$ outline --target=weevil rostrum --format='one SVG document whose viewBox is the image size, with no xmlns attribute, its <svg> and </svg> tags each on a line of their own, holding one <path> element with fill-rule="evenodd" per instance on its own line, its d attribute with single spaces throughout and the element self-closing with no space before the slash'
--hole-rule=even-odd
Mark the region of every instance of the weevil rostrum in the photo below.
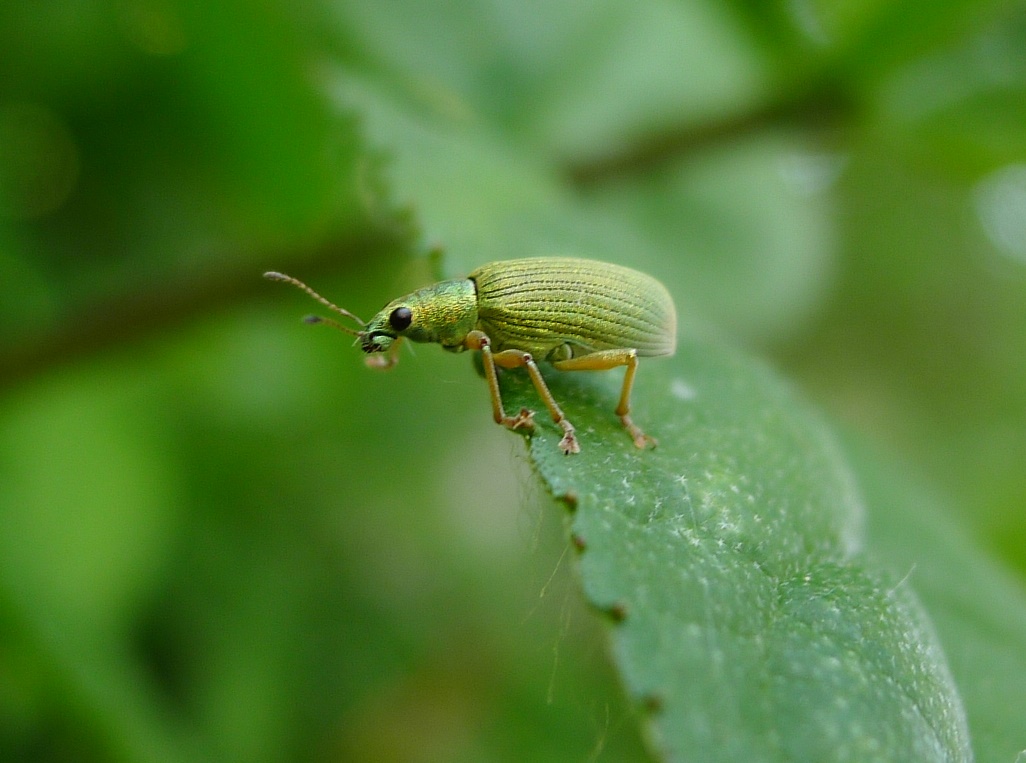
<svg viewBox="0 0 1026 763">
<path fill-rule="evenodd" d="M 439 344 L 448 351 L 480 350 L 490 394 L 494 421 L 511 429 L 532 430 L 534 412 L 524 409 L 511 417 L 503 408 L 496 368 L 525 368 L 554 422 L 564 431 L 559 446 L 566 455 L 581 451 L 574 428 L 552 395 L 539 370 L 535 358 L 547 361 L 559 371 L 604 370 L 626 365 L 624 381 L 615 412 L 639 449 L 657 444 L 630 418 L 630 397 L 640 357 L 673 355 L 676 345 L 676 317 L 674 304 L 665 287 L 652 277 L 626 267 L 592 260 L 561 257 L 541 257 L 492 262 L 476 269 L 464 279 L 442 281 L 392 301 L 367 323 L 325 299 L 299 280 L 271 271 L 265 277 L 297 286 L 337 314 L 360 325 L 357 330 L 325 318 L 309 316 L 308 323 L 326 323 L 357 338 L 371 367 L 388 368 L 395 365 L 401 339 Z"/>
</svg>

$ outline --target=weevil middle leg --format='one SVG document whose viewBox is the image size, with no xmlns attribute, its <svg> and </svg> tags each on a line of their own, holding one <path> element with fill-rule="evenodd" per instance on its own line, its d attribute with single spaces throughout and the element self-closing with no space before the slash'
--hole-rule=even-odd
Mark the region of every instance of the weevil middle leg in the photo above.
<svg viewBox="0 0 1026 763">
<path fill-rule="evenodd" d="M 559 370 L 607 370 L 620 366 L 627 366 L 619 401 L 615 412 L 634 441 L 637 448 L 654 447 L 658 444 L 654 438 L 644 433 L 633 421 L 630 416 L 630 396 L 638 366 L 637 349 L 609 349 L 574 358 L 554 361 L 553 366 Z"/>
<path fill-rule="evenodd" d="M 559 444 L 560 449 L 566 454 L 580 453 L 580 448 L 575 435 L 575 428 L 565 415 L 548 388 L 531 354 L 520 350 L 509 349 L 493 355 L 495 364 L 504 368 L 526 367 L 529 375 L 539 395 L 546 405 L 554 422 L 562 428 L 564 435 Z"/>
<path fill-rule="evenodd" d="M 525 367 L 539 395 L 545 403 L 554 422 L 560 426 L 564 434 L 559 445 L 564 454 L 580 453 L 580 449 L 572 423 L 568 420 L 549 390 L 531 354 L 524 351 L 510 349 L 493 354 L 488 337 L 482 332 L 476 330 L 469 333 L 465 341 L 467 348 L 481 350 L 483 365 L 491 394 L 494 420 L 512 429 L 533 425 L 533 413 L 523 408 L 517 417 L 507 416 L 502 405 L 497 376 L 496 366 L 507 368 Z"/>
</svg>

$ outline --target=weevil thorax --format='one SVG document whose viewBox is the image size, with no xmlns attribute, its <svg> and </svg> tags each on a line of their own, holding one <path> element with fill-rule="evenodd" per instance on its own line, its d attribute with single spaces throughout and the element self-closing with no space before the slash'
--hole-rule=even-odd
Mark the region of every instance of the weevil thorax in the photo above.
<svg viewBox="0 0 1026 763">
<path fill-rule="evenodd" d="M 468 333 L 475 328 L 478 318 L 476 286 L 468 278 L 440 282 L 392 301 L 370 320 L 360 335 L 361 347 L 366 353 L 386 352 L 397 338 L 403 337 L 415 342 L 438 343 L 451 350 L 460 350 Z"/>
</svg>

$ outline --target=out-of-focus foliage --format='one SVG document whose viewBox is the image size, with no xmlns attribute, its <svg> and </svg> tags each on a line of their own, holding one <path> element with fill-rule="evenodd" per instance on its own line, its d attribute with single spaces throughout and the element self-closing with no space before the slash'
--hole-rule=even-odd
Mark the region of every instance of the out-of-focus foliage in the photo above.
<svg viewBox="0 0 1026 763">
<path fill-rule="evenodd" d="M 640 757 L 637 726 L 604 659 L 601 634 L 568 576 L 561 517 L 523 467 L 521 442 L 490 423 L 485 390 L 468 360 L 421 347 L 390 374 L 372 374 L 341 337 L 297 324 L 313 303 L 258 278 L 269 267 L 294 273 L 360 316 L 431 276 L 410 257 L 441 244 L 453 273 L 494 258 L 559 251 L 627 262 L 661 277 L 679 301 L 682 332 L 708 323 L 770 358 L 877 455 L 861 473 L 867 494 L 920 508 L 915 518 L 871 516 L 868 547 L 909 579 L 937 628 L 966 708 L 978 760 L 1012 760 L 1026 740 L 1003 712 L 1026 677 L 1014 650 L 974 652 L 980 633 L 1021 634 L 1026 537 L 1026 6 L 1019 0 L 625 2 L 241 2 L 50 0 L 0 4 L 0 634 L 0 759 L 30 760 L 549 760 Z M 938 527 L 945 553 L 908 559 L 907 524 Z M 1001 659 L 1007 683 L 996 689 L 973 683 Z"/>
</svg>

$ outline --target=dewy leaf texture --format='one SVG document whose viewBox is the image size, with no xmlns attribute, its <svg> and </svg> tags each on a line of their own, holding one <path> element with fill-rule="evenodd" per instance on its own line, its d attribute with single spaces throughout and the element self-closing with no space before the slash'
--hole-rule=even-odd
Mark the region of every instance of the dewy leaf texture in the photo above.
<svg viewBox="0 0 1026 763">
<path fill-rule="evenodd" d="M 972 759 L 964 713 L 941 651 L 908 584 L 883 572 L 862 550 L 862 507 L 854 481 L 825 427 L 769 369 L 705 340 L 688 340 L 671 360 L 643 360 L 635 390 L 634 419 L 660 442 L 657 450 L 637 451 L 614 415 L 617 374 L 548 374 L 550 386 L 578 430 L 583 453 L 565 458 L 556 447 L 560 432 L 541 414 L 529 447 L 536 469 L 551 491 L 573 507 L 571 526 L 585 595 L 593 606 L 610 614 L 612 651 L 627 693 L 641 706 L 651 747 L 668 760 L 966 761 Z M 508 409 L 539 406 L 525 377 L 507 373 L 504 379 Z"/>
</svg>

